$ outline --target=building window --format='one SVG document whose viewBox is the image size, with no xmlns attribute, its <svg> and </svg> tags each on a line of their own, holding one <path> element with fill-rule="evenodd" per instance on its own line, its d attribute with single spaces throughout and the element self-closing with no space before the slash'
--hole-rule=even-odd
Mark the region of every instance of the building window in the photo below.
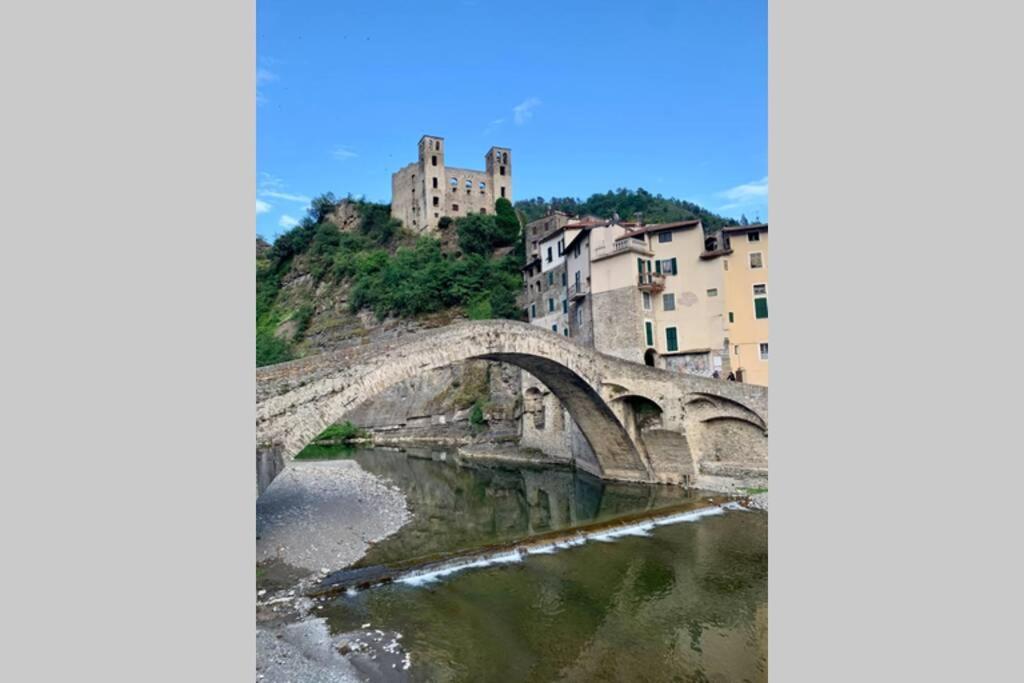
<svg viewBox="0 0 1024 683">
<path fill-rule="evenodd" d="M 768 360 L 768 342 L 763 342 L 759 344 L 760 360 Z"/>
<path fill-rule="evenodd" d="M 666 231 L 658 233 L 658 239 L 659 243 L 666 243 L 672 241 L 672 231 Z"/>
<path fill-rule="evenodd" d="M 555 309 L 554 300 L 553 298 L 548 298 L 548 312 L 554 312 Z"/>
<path fill-rule="evenodd" d="M 435 196 L 432 200 L 433 206 L 439 206 L 439 198 Z"/>
<path fill-rule="evenodd" d="M 501 188 L 501 197 L 504 198 L 506 197 L 506 189 L 503 185 Z"/>
<path fill-rule="evenodd" d="M 449 182 L 453 189 L 454 188 L 458 185 L 458 179 L 455 177 L 451 177 Z"/>
<path fill-rule="evenodd" d="M 652 303 L 651 296 L 649 292 L 644 291 L 642 294 L 643 306 L 644 310 L 650 311 L 652 308 Z"/>
<path fill-rule="evenodd" d="M 458 212 L 459 210 L 459 205 L 457 204 L 452 204 L 452 211 L 454 212 Z"/>
<path fill-rule="evenodd" d="M 654 342 L 653 323 L 650 321 L 645 321 L 645 330 L 646 344 L 649 348 L 654 346 Z"/>
<path fill-rule="evenodd" d="M 575 314 L 576 324 L 581 326 L 583 322 L 583 307 L 578 305 L 575 310 Z"/>
<path fill-rule="evenodd" d="M 567 299 L 563 299 L 562 302 L 562 312 L 567 314 L 568 312 L 568 303 Z"/>
<path fill-rule="evenodd" d="M 668 352 L 678 351 L 677 327 L 668 327 L 666 330 L 666 348 Z"/>
<path fill-rule="evenodd" d="M 479 189 L 482 191 L 486 189 L 486 185 L 485 182 L 481 181 L 479 183 Z"/>
<path fill-rule="evenodd" d="M 759 233 L 757 232 L 751 232 L 747 233 L 748 242 L 755 242 L 759 241 Z"/>
<path fill-rule="evenodd" d="M 560 256 L 564 254 L 564 239 L 558 241 L 557 245 L 558 251 L 558 253 Z"/>
<path fill-rule="evenodd" d="M 472 180 L 468 178 L 465 182 L 465 186 L 467 190 L 471 190 L 472 188 Z"/>
<path fill-rule="evenodd" d="M 674 293 L 667 293 L 662 295 L 663 309 L 665 311 L 671 311 L 675 310 Z"/>
<path fill-rule="evenodd" d="M 563 332 L 564 336 L 569 337 L 570 335 L 569 329 L 566 327 L 567 328 L 563 328 Z"/>
<path fill-rule="evenodd" d="M 768 308 L 765 284 L 753 284 L 755 319 L 768 319 Z"/>
<path fill-rule="evenodd" d="M 553 285 L 553 281 L 554 275 L 552 271 L 547 272 L 547 282 L 548 286 L 549 286 Z"/>
<path fill-rule="evenodd" d="M 561 280 L 562 280 L 562 285 L 563 287 L 567 286 L 567 272 L 563 272 Z"/>
<path fill-rule="evenodd" d="M 532 303 L 530 309 L 530 318 L 533 319 L 537 317 L 536 312 L 536 303 Z"/>
<path fill-rule="evenodd" d="M 574 276 L 575 284 L 576 289 L 579 290 L 581 281 L 581 273 L 580 271 L 576 271 Z"/>
<path fill-rule="evenodd" d="M 733 323 L 734 321 L 734 314 L 731 310 L 728 314 L 728 319 L 730 323 Z"/>
<path fill-rule="evenodd" d="M 439 151 L 440 149 L 440 143 L 439 141 L 435 141 L 435 150 Z"/>
<path fill-rule="evenodd" d="M 707 289 L 707 296 L 710 297 L 717 297 L 718 293 L 718 292 L 717 288 Z"/>
<path fill-rule="evenodd" d="M 548 247 L 547 250 L 547 259 L 546 259 L 549 263 L 553 260 L 552 247 Z"/>
<path fill-rule="evenodd" d="M 672 259 L 655 260 L 656 272 L 668 275 L 674 275 L 678 274 L 677 265 L 677 259 L 673 257 Z"/>
<path fill-rule="evenodd" d="M 501 165 L 503 166 L 500 166 L 500 175 L 503 176 L 505 175 L 505 166 Z"/>
<path fill-rule="evenodd" d="M 734 348 L 734 355 L 739 356 L 740 354 L 740 349 L 739 345 L 735 345 Z"/>
<path fill-rule="evenodd" d="M 437 166 L 437 157 L 436 155 L 432 155 L 431 159 L 432 165 L 433 166 Z"/>
<path fill-rule="evenodd" d="M 437 177 L 433 177 L 432 180 L 433 187 L 434 189 L 438 188 L 438 179 Z"/>
<path fill-rule="evenodd" d="M 761 252 L 753 252 L 749 254 L 750 269 L 758 269 L 763 267 L 763 261 Z"/>
<path fill-rule="evenodd" d="M 555 331 L 556 335 L 558 331 L 558 327 L 557 324 L 553 324 L 551 328 L 554 333 Z"/>
<path fill-rule="evenodd" d="M 728 261 L 727 259 L 723 259 L 723 267 L 725 271 L 728 271 Z"/>
</svg>

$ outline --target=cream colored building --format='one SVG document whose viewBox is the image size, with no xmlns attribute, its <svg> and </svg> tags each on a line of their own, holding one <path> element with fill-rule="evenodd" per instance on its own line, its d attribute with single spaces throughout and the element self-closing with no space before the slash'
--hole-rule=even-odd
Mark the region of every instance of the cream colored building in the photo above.
<svg viewBox="0 0 1024 683">
<path fill-rule="evenodd" d="M 718 250 L 725 280 L 725 309 L 730 365 L 741 381 L 768 387 L 769 330 L 768 307 L 769 283 L 768 224 L 725 227 L 720 234 L 724 244 L 714 245 Z"/>
<path fill-rule="evenodd" d="M 570 335 L 600 351 L 625 359 L 681 372 L 711 376 L 717 369 L 723 377 L 728 371 L 728 351 L 726 347 L 723 308 L 724 275 L 720 264 L 714 259 L 702 258 L 705 253 L 705 236 L 699 220 L 641 226 L 625 223 L 610 223 L 586 229 L 567 246 L 567 275 L 570 286 Z"/>
</svg>

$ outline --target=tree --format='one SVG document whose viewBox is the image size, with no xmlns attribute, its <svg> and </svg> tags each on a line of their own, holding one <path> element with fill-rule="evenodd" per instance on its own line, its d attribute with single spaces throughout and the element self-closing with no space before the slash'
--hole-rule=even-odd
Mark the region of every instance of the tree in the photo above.
<svg viewBox="0 0 1024 683">
<path fill-rule="evenodd" d="M 313 224 L 319 224 L 336 208 L 338 201 L 332 193 L 328 192 L 312 199 L 309 209 L 307 211 L 307 216 Z"/>
<path fill-rule="evenodd" d="M 745 215 L 746 214 L 741 214 L 741 217 L 739 223 L 742 226 L 748 226 L 749 222 Z"/>
</svg>

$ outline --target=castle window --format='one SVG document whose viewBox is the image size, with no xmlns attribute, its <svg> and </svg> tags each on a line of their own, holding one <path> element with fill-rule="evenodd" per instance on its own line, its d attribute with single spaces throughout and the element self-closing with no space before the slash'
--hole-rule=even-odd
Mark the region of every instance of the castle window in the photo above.
<svg viewBox="0 0 1024 683">
<path fill-rule="evenodd" d="M 435 188 L 435 190 L 438 186 L 438 180 L 435 176 L 433 179 L 432 177 L 433 188 Z"/>
<path fill-rule="evenodd" d="M 500 175 L 504 176 L 505 174 L 505 167 L 503 164 L 500 168 L 499 173 L 500 171 Z"/>
<path fill-rule="evenodd" d="M 472 188 L 472 180 L 468 178 L 465 182 L 466 189 L 468 190 Z"/>
<path fill-rule="evenodd" d="M 506 189 L 503 185 L 501 188 L 501 196 L 502 198 L 506 197 Z"/>
<path fill-rule="evenodd" d="M 507 153 L 502 153 L 502 162 L 506 164 L 507 164 Z"/>
<path fill-rule="evenodd" d="M 432 166 L 437 166 L 437 157 L 436 155 L 432 155 L 431 159 L 432 163 Z"/>
<path fill-rule="evenodd" d="M 481 208 L 480 210 L 480 214 L 486 214 L 487 212 L 486 208 Z"/>
<path fill-rule="evenodd" d="M 439 206 L 439 198 L 435 196 L 434 198 L 433 196 L 433 206 Z"/>
<path fill-rule="evenodd" d="M 458 204 L 452 204 L 452 210 L 453 212 L 457 212 L 459 211 L 459 207 Z"/>
<path fill-rule="evenodd" d="M 479 183 L 479 188 L 481 191 L 486 189 L 486 185 L 485 182 L 481 181 Z"/>
<path fill-rule="evenodd" d="M 440 150 L 440 143 L 439 141 L 435 141 L 435 150 Z"/>
<path fill-rule="evenodd" d="M 450 179 L 450 184 L 453 188 L 457 186 L 458 184 L 458 180 L 455 176 Z"/>
</svg>

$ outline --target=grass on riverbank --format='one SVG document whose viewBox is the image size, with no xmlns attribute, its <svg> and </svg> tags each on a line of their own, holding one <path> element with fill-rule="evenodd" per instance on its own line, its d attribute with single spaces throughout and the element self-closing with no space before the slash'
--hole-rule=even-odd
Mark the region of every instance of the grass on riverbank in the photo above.
<svg viewBox="0 0 1024 683">
<path fill-rule="evenodd" d="M 329 426 L 294 457 L 297 460 L 336 459 L 349 457 L 355 450 L 354 441 L 368 438 L 368 432 L 347 421 L 340 424 L 334 424 Z"/>
</svg>

